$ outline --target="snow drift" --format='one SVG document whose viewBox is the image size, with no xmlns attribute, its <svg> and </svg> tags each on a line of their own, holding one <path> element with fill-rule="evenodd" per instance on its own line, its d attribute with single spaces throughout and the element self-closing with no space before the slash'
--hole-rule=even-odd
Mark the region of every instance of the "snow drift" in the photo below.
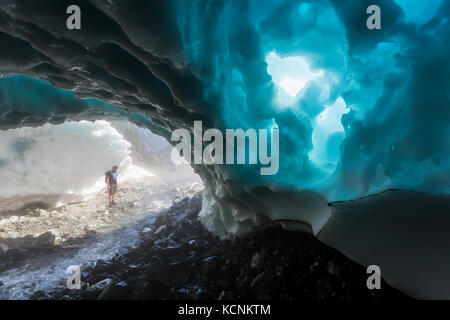
<svg viewBox="0 0 450 320">
<path fill-rule="evenodd" d="M 89 122 L 82 121 L 80 122 L 67 122 L 61 125 L 46 124 L 37 128 L 26 127 L 18 129 L 12 129 L 0 132 L 0 150 L 1 158 L 0 174 L 4 180 L 0 187 L 0 197 L 23 196 L 35 194 L 72 194 L 87 195 L 98 191 L 104 187 L 104 172 L 108 170 L 114 165 L 119 165 L 123 181 L 138 172 L 139 168 L 133 165 L 130 150 L 131 144 L 126 140 L 106 121 Z M 139 173 L 143 176 L 151 174 L 141 169 Z"/>
</svg>

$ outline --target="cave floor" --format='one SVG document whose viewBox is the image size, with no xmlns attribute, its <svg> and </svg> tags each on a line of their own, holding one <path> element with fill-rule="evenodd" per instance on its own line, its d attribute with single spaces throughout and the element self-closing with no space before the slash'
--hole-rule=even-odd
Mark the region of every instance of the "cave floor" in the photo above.
<svg viewBox="0 0 450 320">
<path fill-rule="evenodd" d="M 285 300 L 367 300 L 410 299 L 405 295 L 382 281 L 381 290 L 369 290 L 366 286 L 367 273 L 365 268 L 353 262 L 337 251 L 325 245 L 312 236 L 299 232 L 287 231 L 277 227 L 266 229 L 247 238 L 228 240 L 219 240 L 204 229 L 197 219 L 198 213 L 201 208 L 201 194 L 176 203 L 168 210 L 158 216 L 154 222 L 146 227 L 146 232 L 141 233 L 140 245 L 122 255 L 116 255 L 112 260 L 99 260 L 96 264 L 83 269 L 82 273 L 84 284 L 81 290 L 59 289 L 35 292 L 31 299 L 169 299 L 186 300 L 207 299 L 218 300 L 264 299 Z"/>
<path fill-rule="evenodd" d="M 157 176 L 121 183 L 116 199 L 117 205 L 113 208 L 107 208 L 107 194 L 103 191 L 88 199 L 71 203 L 52 209 L 35 208 L 6 215 L 0 215 L 0 299 L 28 299 L 34 291 L 46 289 L 61 285 L 65 286 L 69 266 L 95 263 L 98 259 L 108 259 L 118 253 L 122 254 L 139 243 L 139 233 L 143 231 L 143 224 L 153 221 L 156 215 L 184 197 L 191 196 L 203 189 L 200 178 L 182 168 L 166 172 Z"/>
<path fill-rule="evenodd" d="M 176 175 L 177 179 L 181 173 L 176 172 L 171 175 L 156 176 L 128 181 L 120 184 L 116 198 L 117 206 L 109 208 L 106 188 L 84 200 L 82 198 L 54 208 L 42 207 L 34 207 L 34 202 L 30 202 L 25 209 L 18 205 L 16 211 L 5 214 L 0 213 L 0 244 L 6 245 L 10 249 L 27 249 L 40 248 L 44 246 L 56 246 L 68 247 L 73 245 L 79 239 L 85 238 L 98 232 L 108 232 L 121 226 L 123 221 L 128 221 L 130 216 L 144 212 L 156 212 L 169 208 L 171 204 L 196 191 L 202 190 L 202 183 L 193 183 L 200 178 L 190 176 L 184 180 L 178 179 L 174 181 Z M 3 203 L 21 202 L 25 199 L 21 197 L 4 200 Z M 40 199 L 41 203 L 44 196 L 35 196 L 34 199 Z M 56 198 L 56 195 L 46 196 L 46 198 Z"/>
</svg>

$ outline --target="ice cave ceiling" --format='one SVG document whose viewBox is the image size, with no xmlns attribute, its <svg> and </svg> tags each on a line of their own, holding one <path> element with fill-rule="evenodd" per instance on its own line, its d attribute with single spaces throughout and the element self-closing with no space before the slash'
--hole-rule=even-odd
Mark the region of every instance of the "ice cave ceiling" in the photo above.
<svg viewBox="0 0 450 320">
<path fill-rule="evenodd" d="M 450 74 L 448 59 L 450 52 L 449 1 L 357 0 L 245 0 L 187 1 L 111 0 L 1 0 L 0 5 L 0 129 L 64 122 L 68 120 L 92 120 L 113 117 L 125 117 L 166 137 L 176 128 L 193 128 L 193 120 L 202 120 L 205 128 L 266 128 L 276 125 L 280 131 L 280 170 L 276 176 L 260 176 L 256 166 L 195 166 L 205 183 L 204 224 L 218 234 L 243 233 L 256 225 L 270 221 L 298 221 L 298 227 L 318 234 L 332 214 L 328 202 L 352 199 L 393 188 L 435 193 L 450 193 Z M 382 30 L 369 30 L 365 27 L 367 6 L 377 4 L 382 9 Z M 82 30 L 66 29 L 66 8 L 73 4 L 80 6 L 82 13 Z"/>
</svg>

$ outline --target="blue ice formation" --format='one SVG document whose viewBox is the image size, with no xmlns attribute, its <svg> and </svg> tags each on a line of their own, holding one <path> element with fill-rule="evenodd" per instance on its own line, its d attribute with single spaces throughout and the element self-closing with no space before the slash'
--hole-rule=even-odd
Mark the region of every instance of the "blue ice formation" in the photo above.
<svg viewBox="0 0 450 320">
<path fill-rule="evenodd" d="M 450 192 L 449 103 L 449 2 L 441 0 L 426 1 L 370 1 L 302 0 L 194 1 L 170 1 L 160 4 L 149 1 L 138 1 L 133 4 L 123 1 L 78 1 L 84 12 L 84 28 L 76 32 L 66 30 L 63 17 L 56 13 L 70 2 L 41 1 L 38 5 L 27 0 L 20 4 L 8 5 L 8 0 L 0 9 L 0 40 L 4 47 L 0 56 L 4 78 L 0 80 L 1 128 L 52 122 L 57 123 L 69 119 L 95 119 L 117 115 L 131 115 L 136 122 L 142 121 L 167 137 L 173 129 L 183 127 L 192 128 L 194 120 L 204 120 L 204 127 L 233 128 L 278 128 L 280 132 L 280 170 L 276 176 L 261 176 L 255 166 L 217 166 L 213 168 L 199 168 L 206 180 L 217 181 L 223 186 L 231 180 L 234 187 L 225 187 L 221 194 L 213 182 L 209 188 L 211 196 L 219 200 L 237 198 L 247 190 L 265 186 L 272 190 L 307 190 L 318 194 L 327 202 L 351 199 L 393 188 L 438 193 Z M 382 29 L 377 31 L 366 28 L 366 7 L 376 3 L 381 9 Z M 252 204 L 244 203 L 237 207 L 249 211 Z M 225 227 L 220 233 L 236 232 Z M 27 75 L 41 80 L 33 80 L 16 74 Z M 49 82 L 66 91 L 54 88 L 42 80 Z"/>
<path fill-rule="evenodd" d="M 69 119 L 95 119 L 107 116 L 133 114 L 134 120 L 140 119 L 167 137 L 172 129 L 192 125 L 193 120 L 203 120 L 209 127 L 228 128 L 278 128 L 280 132 L 280 170 L 276 176 L 260 176 L 256 166 L 217 167 L 212 174 L 221 181 L 230 180 L 250 188 L 266 185 L 273 190 L 308 190 L 322 195 L 327 201 L 348 200 L 392 188 L 445 193 L 450 192 L 449 103 L 449 44 L 448 1 L 345 1 L 250 1 L 172 1 L 160 6 L 143 0 L 131 5 L 116 0 L 104 5 L 99 1 L 79 1 L 84 8 L 85 31 L 72 33 L 41 17 L 54 13 L 66 3 L 52 5 L 48 0 L 32 8 L 37 13 L 32 17 L 25 17 L 26 5 L 2 6 L 0 39 L 11 50 L 1 53 L 2 70 L 8 77 L 0 80 L 1 118 L 2 128 L 51 122 L 56 123 Z M 378 4 L 382 13 L 382 30 L 368 30 L 365 26 L 366 8 L 371 4 Z M 14 74 L 24 74 L 47 81 L 70 92 L 63 91 L 43 82 Z M 9 20 L 27 20 L 29 25 L 5 23 Z M 34 24 L 47 31 L 41 33 L 29 26 Z M 37 41 L 39 37 L 49 42 L 50 46 Z M 78 96 L 98 99 L 77 99 L 70 90 Z M 224 198 L 211 189 L 215 197 Z"/>
<path fill-rule="evenodd" d="M 205 85 L 205 94 L 213 109 L 211 116 L 225 127 L 262 128 L 268 123 L 274 123 L 280 128 L 280 173 L 272 177 L 260 177 L 248 168 L 244 168 L 246 175 L 237 175 L 258 184 L 269 182 L 322 192 L 329 201 L 349 199 L 391 188 L 410 189 L 431 192 L 449 192 L 450 157 L 449 138 L 450 105 L 449 101 L 450 77 L 448 60 L 449 44 L 448 3 L 439 1 L 378 1 L 382 12 L 382 29 L 373 31 L 365 28 L 365 10 L 373 1 L 290 1 L 236 1 L 205 4 L 200 1 L 178 2 L 177 20 L 188 61 Z"/>
<path fill-rule="evenodd" d="M 105 118 L 107 116 L 112 119 L 122 117 L 127 114 L 121 110 L 111 105 L 95 99 L 77 99 L 72 92 L 58 89 L 46 82 L 24 76 L 14 76 L 0 79 L 0 128 L 5 129 L 21 127 L 22 125 L 33 126 L 40 126 L 46 123 L 57 124 L 63 123 L 67 120 L 79 121 L 85 119 Z"/>
</svg>

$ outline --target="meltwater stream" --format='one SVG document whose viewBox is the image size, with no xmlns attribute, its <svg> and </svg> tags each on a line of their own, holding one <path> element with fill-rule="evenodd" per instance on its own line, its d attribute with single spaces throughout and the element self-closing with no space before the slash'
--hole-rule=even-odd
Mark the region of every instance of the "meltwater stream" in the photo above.
<svg viewBox="0 0 450 320">
<path fill-rule="evenodd" d="M 67 249 L 61 252 L 54 252 L 38 256 L 26 262 L 21 266 L 7 271 L 0 274 L 0 281 L 4 283 L 0 288 L 0 299 L 28 299 L 34 291 L 45 290 L 66 286 L 66 279 L 71 275 L 67 273 L 68 267 L 74 265 L 80 266 L 84 264 L 92 264 L 101 259 L 110 259 L 116 254 L 123 254 L 128 250 L 136 246 L 139 240 L 139 234 L 143 228 L 142 226 L 152 222 L 156 214 L 150 212 L 138 215 L 140 219 L 135 216 L 121 228 L 110 232 L 104 232 L 94 239 L 86 247 L 78 249 Z"/>
<path fill-rule="evenodd" d="M 172 179 L 164 179 L 164 182 L 154 182 L 146 194 L 142 195 L 142 209 L 133 213 L 123 212 L 119 209 L 115 209 L 117 217 L 112 225 L 99 230 L 95 236 L 87 240 L 78 248 L 69 248 L 33 256 L 13 268 L 0 273 L 0 299 L 29 299 L 34 292 L 41 290 L 51 290 L 57 288 L 66 288 L 66 280 L 71 275 L 68 271 L 69 266 L 93 265 L 100 259 L 111 259 L 117 254 L 121 255 L 138 245 L 141 232 L 148 232 L 145 228 L 152 224 L 158 213 L 167 209 L 176 201 L 184 197 L 189 197 L 202 189 L 202 185 L 189 179 L 175 183 Z"/>
</svg>

